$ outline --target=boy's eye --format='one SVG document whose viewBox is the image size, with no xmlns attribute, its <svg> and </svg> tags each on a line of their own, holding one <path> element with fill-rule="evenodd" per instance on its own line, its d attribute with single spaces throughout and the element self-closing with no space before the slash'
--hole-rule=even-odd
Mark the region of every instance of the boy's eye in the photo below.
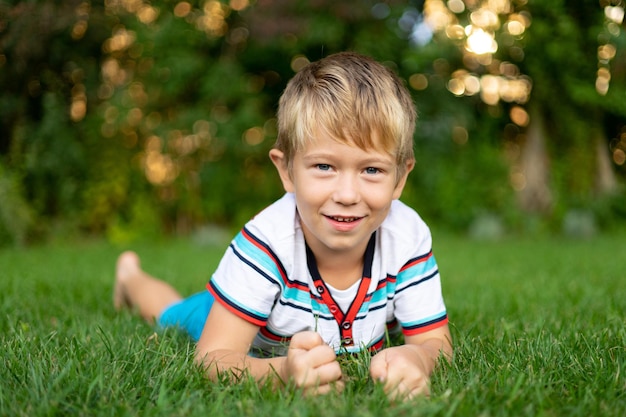
<svg viewBox="0 0 626 417">
<path fill-rule="evenodd" d="M 331 168 L 329 164 L 317 164 L 316 166 L 319 170 L 326 171 L 330 170 L 330 168 Z"/>
<path fill-rule="evenodd" d="M 365 169 L 365 173 L 370 174 L 376 174 L 380 172 L 381 171 L 377 168 L 373 167 L 368 167 Z"/>
</svg>

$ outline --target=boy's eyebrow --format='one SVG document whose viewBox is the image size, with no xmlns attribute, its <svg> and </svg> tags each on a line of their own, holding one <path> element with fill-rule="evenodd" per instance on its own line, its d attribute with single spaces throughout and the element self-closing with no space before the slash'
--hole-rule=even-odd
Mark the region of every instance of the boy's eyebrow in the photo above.
<svg viewBox="0 0 626 417">
<path fill-rule="evenodd" d="M 364 158 L 359 162 L 366 164 L 384 164 L 395 165 L 395 160 L 392 156 L 386 157 L 381 157 L 374 156 L 370 157 Z M 305 153 L 302 157 L 303 160 L 308 160 L 322 158 L 332 158 L 336 156 L 333 152 L 318 151 L 313 153 Z"/>
</svg>

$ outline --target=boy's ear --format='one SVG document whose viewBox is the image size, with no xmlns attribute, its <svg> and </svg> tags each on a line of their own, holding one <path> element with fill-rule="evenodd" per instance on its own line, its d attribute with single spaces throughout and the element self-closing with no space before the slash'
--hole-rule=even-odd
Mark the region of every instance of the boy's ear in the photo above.
<svg viewBox="0 0 626 417">
<path fill-rule="evenodd" d="M 295 187 L 292 181 L 287 162 L 286 158 L 283 152 L 277 149 L 271 149 L 269 152 L 269 156 L 275 166 L 277 170 L 284 188 L 286 192 L 294 192 Z"/>
<path fill-rule="evenodd" d="M 407 180 L 409 174 L 415 166 L 415 159 L 411 159 L 406 162 L 405 170 L 403 175 L 399 178 L 393 193 L 393 199 L 399 199 L 401 195 Z"/>
</svg>

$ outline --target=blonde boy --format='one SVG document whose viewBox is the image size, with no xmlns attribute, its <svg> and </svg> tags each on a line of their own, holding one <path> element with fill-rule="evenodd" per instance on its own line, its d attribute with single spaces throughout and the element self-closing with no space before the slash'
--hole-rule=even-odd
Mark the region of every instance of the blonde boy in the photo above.
<svg viewBox="0 0 626 417">
<path fill-rule="evenodd" d="M 212 380 L 222 373 L 248 374 L 260 381 L 287 380 L 311 393 L 323 393 L 344 387 L 337 355 L 367 349 L 373 352 L 370 369 L 371 378 L 382 383 L 390 398 L 409 398 L 429 392 L 428 380 L 440 356 L 451 357 L 452 349 L 437 265 L 432 254 L 430 231 L 415 211 L 398 201 L 414 162 L 412 138 L 416 119 L 413 102 L 401 81 L 386 67 L 363 55 L 341 52 L 308 65 L 290 80 L 279 102 L 277 143 L 268 155 L 277 169 L 286 194 L 247 223 L 230 245 L 208 285 L 208 290 L 184 300 L 171 286 L 144 273 L 135 254 L 127 251 L 118 258 L 114 303 L 118 309 L 124 305 L 135 306 L 146 320 L 156 318 L 159 325 L 179 325 L 197 340 L 196 357 Z M 386 330 L 396 327 L 404 333 L 404 345 L 384 346 Z"/>
</svg>

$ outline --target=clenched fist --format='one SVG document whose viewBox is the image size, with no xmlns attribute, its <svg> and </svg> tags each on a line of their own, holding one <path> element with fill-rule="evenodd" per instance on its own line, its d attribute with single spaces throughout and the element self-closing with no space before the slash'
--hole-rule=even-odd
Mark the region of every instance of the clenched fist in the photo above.
<svg viewBox="0 0 626 417">
<path fill-rule="evenodd" d="M 334 349 L 325 344 L 321 336 L 317 332 L 308 331 L 295 334 L 291 340 L 286 360 L 284 364 L 284 374 L 299 387 L 304 389 L 306 393 L 317 394 L 325 394 L 334 389 L 339 391 L 343 390 L 342 373 Z"/>
</svg>

